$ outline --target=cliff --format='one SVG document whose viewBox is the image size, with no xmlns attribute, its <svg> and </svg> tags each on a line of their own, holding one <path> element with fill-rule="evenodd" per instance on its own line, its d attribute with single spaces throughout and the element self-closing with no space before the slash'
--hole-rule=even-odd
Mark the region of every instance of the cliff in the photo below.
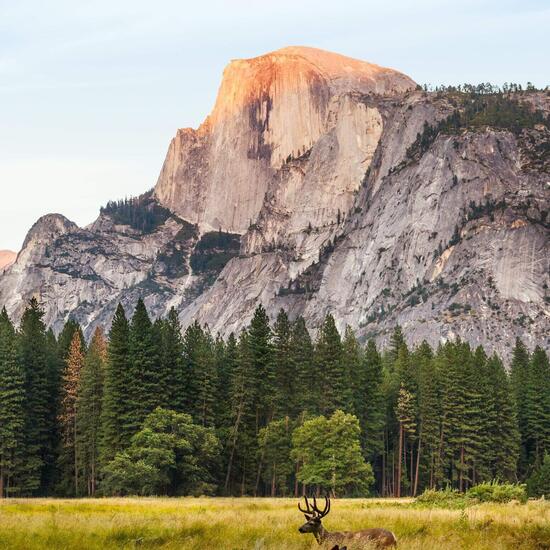
<svg viewBox="0 0 550 550">
<path fill-rule="evenodd" d="M 529 343 L 549 343 L 549 249 L 550 95 L 542 92 L 507 94 L 450 91 L 429 93 L 419 90 L 411 79 L 396 71 L 312 48 L 292 47 L 252 59 L 232 61 L 226 69 L 213 111 L 198 129 L 181 129 L 172 140 L 155 189 L 127 205 L 110 205 L 90 227 L 79 228 L 59 215 L 46 216 L 31 230 L 16 262 L 0 277 L 0 300 L 17 319 L 28 297 L 38 293 L 46 309 L 46 321 L 58 329 L 71 314 L 85 326 L 88 335 L 97 323 L 108 323 L 118 300 L 130 308 L 141 295 L 154 315 L 163 315 L 174 305 L 185 325 L 195 319 L 226 335 L 246 324 L 260 301 L 273 317 L 282 306 L 293 316 L 303 315 L 313 330 L 330 310 L 342 328 L 351 324 L 362 338 L 373 337 L 383 343 L 396 322 L 402 324 L 411 341 L 426 339 L 431 343 L 458 336 L 502 353 L 516 335 Z"/>
</svg>

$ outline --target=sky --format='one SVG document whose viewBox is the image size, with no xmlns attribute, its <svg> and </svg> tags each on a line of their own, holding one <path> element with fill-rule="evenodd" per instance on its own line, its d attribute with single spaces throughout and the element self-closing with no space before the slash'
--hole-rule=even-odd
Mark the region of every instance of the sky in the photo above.
<svg viewBox="0 0 550 550">
<path fill-rule="evenodd" d="M 193 0 L 89 0 L 82 2 L 71 0 L 0 0 L 0 249 L 19 250 L 29 228 L 42 214 L 60 212 L 81 226 L 91 223 L 107 200 L 137 195 L 154 186 L 170 140 L 179 127 L 196 127 L 212 109 L 224 66 L 232 59 L 252 57 L 289 45 L 314 46 L 397 69 L 421 83 L 454 84 L 465 82 L 532 82 L 540 87 L 550 84 L 549 0 L 401 0 L 377 2 L 369 0 L 281 0 L 270 2 L 259 0 Z"/>
</svg>

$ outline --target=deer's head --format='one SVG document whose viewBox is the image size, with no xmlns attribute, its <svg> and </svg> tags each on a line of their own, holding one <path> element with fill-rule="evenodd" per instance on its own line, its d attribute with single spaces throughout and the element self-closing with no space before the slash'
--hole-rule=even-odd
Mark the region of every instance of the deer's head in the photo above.
<svg viewBox="0 0 550 550">
<path fill-rule="evenodd" d="M 300 533 L 313 533 L 317 538 L 322 534 L 323 530 L 321 519 L 329 513 L 330 509 L 330 501 L 329 497 L 325 497 L 325 505 L 323 510 L 320 510 L 317 505 L 316 498 L 313 496 L 313 503 L 310 503 L 307 497 L 304 497 L 306 507 L 303 509 L 299 503 L 298 506 L 299 510 L 304 514 L 306 521 L 299 529 Z"/>
</svg>

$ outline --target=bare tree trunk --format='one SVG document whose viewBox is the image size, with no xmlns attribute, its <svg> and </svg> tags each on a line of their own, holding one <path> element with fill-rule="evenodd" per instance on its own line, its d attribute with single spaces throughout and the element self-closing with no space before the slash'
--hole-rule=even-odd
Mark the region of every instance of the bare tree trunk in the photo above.
<svg viewBox="0 0 550 550">
<path fill-rule="evenodd" d="M 413 462 L 414 448 L 412 442 L 410 444 L 410 449 L 409 453 L 410 457 L 410 462 L 409 471 L 410 483 L 409 492 L 412 497 L 413 485 L 413 476 L 414 466 L 413 468 L 414 460 Z"/>
<path fill-rule="evenodd" d="M 458 476 L 458 490 L 462 493 L 464 490 L 464 446 L 463 444 L 460 448 L 460 472 Z"/>
<path fill-rule="evenodd" d="M 402 465 L 403 443 L 403 427 L 400 422 L 399 441 L 399 451 L 398 458 L 397 475 L 397 479 L 395 487 L 395 495 L 398 499 L 401 495 L 401 487 Z"/>
<path fill-rule="evenodd" d="M 415 473 L 414 484 L 413 497 L 416 497 L 418 488 L 419 474 L 419 466 L 421 454 L 422 427 L 421 429 L 420 427 L 419 433 L 417 453 L 417 457 Z"/>
<path fill-rule="evenodd" d="M 234 434 L 232 443 L 232 447 L 228 463 L 228 467 L 224 487 L 224 491 L 227 493 L 228 488 L 231 474 L 236 444 L 242 411 L 243 401 L 241 400 L 237 414 L 234 427 Z"/>
<path fill-rule="evenodd" d="M 77 437 L 76 418 L 77 414 L 76 411 L 76 407 L 75 407 L 73 423 L 73 433 L 74 455 L 74 468 L 75 490 L 75 497 L 78 497 L 78 468 L 77 445 Z"/>
<path fill-rule="evenodd" d="M 382 456 L 382 495 L 383 497 L 387 496 L 386 477 L 386 442 L 384 442 L 384 448 Z"/>
</svg>

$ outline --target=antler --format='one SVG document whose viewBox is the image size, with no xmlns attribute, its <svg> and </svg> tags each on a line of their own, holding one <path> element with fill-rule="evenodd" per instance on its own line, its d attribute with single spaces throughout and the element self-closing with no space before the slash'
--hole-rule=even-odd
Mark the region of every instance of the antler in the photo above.
<svg viewBox="0 0 550 550">
<path fill-rule="evenodd" d="M 314 515 L 315 513 L 315 509 L 310 508 L 310 504 L 306 496 L 304 496 L 304 498 L 306 507 L 305 511 L 300 505 L 300 502 L 298 505 L 299 510 L 303 513 L 307 515 Z"/>
<path fill-rule="evenodd" d="M 315 496 L 313 498 L 313 508 L 317 515 L 319 519 L 324 517 L 329 513 L 330 509 L 330 498 L 327 496 L 325 496 L 325 506 L 323 510 L 322 511 L 318 508 Z"/>
</svg>

